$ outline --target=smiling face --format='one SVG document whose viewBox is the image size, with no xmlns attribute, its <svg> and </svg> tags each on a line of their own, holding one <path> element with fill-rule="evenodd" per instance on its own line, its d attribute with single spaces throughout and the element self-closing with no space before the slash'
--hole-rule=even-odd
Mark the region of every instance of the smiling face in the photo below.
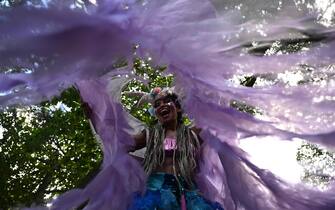
<svg viewBox="0 0 335 210">
<path fill-rule="evenodd" d="M 155 113 L 158 119 L 161 124 L 166 126 L 167 125 L 170 123 L 177 123 L 178 116 L 178 112 L 181 112 L 181 110 L 179 106 L 176 106 L 174 97 L 170 95 L 165 95 L 167 96 L 163 96 L 155 100 L 153 105 L 155 110 Z"/>
</svg>

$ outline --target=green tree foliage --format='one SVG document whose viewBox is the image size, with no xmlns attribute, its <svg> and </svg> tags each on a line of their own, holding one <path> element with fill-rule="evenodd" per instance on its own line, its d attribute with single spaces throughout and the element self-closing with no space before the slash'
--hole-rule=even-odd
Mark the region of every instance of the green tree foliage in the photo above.
<svg viewBox="0 0 335 210">
<path fill-rule="evenodd" d="M 257 108 L 248 104 L 243 101 L 232 100 L 230 103 L 230 105 L 233 109 L 234 108 L 239 111 L 253 115 L 260 113 L 260 110 Z M 240 79 L 239 80 L 239 84 L 246 87 L 252 88 L 255 84 L 257 80 L 257 77 L 255 76 L 244 76 Z"/>
<path fill-rule="evenodd" d="M 70 88 L 62 93 L 61 97 L 53 99 L 51 102 L 46 102 L 38 106 L 32 106 L 28 107 L 7 109 L 0 113 L 0 123 L 4 130 L 2 139 L 0 139 L 0 169 L 2 172 L 0 179 L 0 187 L 1 191 L 0 202 L 1 209 L 7 209 L 10 207 L 21 205 L 27 206 L 44 203 L 46 199 L 72 188 L 85 185 L 90 178 L 98 171 L 102 157 L 99 146 L 95 140 L 92 134 L 88 123 L 81 108 L 80 99 L 77 92 L 74 88 Z"/>
<path fill-rule="evenodd" d="M 7 109 L 0 113 L 0 124 L 4 130 L 0 143 L 0 169 L 3 173 L 0 179 L 0 186 L 1 192 L 0 203 L 1 209 L 7 209 L 14 206 L 27 206 L 43 204 L 50 198 L 72 188 L 85 186 L 98 172 L 102 157 L 99 145 L 93 136 L 88 122 L 83 112 L 79 94 L 73 87 L 62 93 L 60 97 L 55 98 L 49 102 L 45 102 L 37 106 Z M 165 67 L 151 67 L 150 59 L 142 60 L 138 58 L 133 63 L 133 73 L 140 79 L 135 79 L 126 87 L 125 91 L 144 91 L 148 92 L 155 87 L 166 87 L 171 85 L 173 81 L 172 75 L 164 76 Z M 122 102 L 125 108 L 136 117 L 149 125 L 155 123 L 155 119 L 147 113 L 148 103 L 143 107 L 137 107 L 136 104 L 139 98 L 122 95 Z M 139 80 L 147 80 L 146 85 Z M 120 66 L 128 65 L 124 63 Z"/>
<path fill-rule="evenodd" d="M 173 82 L 173 75 L 165 75 L 163 71 L 167 68 L 158 66 L 154 67 L 150 64 L 151 58 L 144 59 L 136 58 L 134 61 L 133 70 L 133 74 L 137 76 L 138 78 L 131 81 L 124 91 L 136 91 L 149 92 L 155 87 L 170 87 Z M 129 97 L 123 94 L 122 99 L 122 103 L 127 110 L 134 116 L 149 126 L 155 124 L 155 118 L 148 113 L 149 105 L 150 104 L 146 104 L 142 107 L 138 107 L 137 104 L 139 97 Z M 142 82 L 145 80 L 146 84 Z"/>
<path fill-rule="evenodd" d="M 304 142 L 298 150 L 297 153 L 297 159 L 302 167 L 304 172 L 301 178 L 302 181 L 308 184 L 324 189 L 335 179 L 335 152 L 327 150 L 318 145 L 308 143 Z M 310 36 L 306 34 L 307 38 L 282 40 L 273 42 L 259 43 L 254 43 L 253 45 L 247 46 L 248 52 L 258 56 L 293 53 L 308 49 L 312 45 L 316 42 L 322 41 L 324 37 L 318 36 Z M 312 66 L 301 64 L 295 71 L 285 72 L 287 79 L 292 75 L 300 75 L 301 79 L 297 81 L 291 82 L 291 85 L 303 85 L 309 83 L 317 84 L 321 85 L 322 82 L 329 82 L 330 80 L 334 80 L 334 74 L 332 73 L 335 65 L 331 65 L 323 69 L 317 69 Z M 261 80 L 266 83 L 267 82 L 272 85 L 279 83 L 285 83 L 288 81 L 282 81 L 275 75 L 269 74 L 267 75 L 248 76 L 240 78 L 240 84 L 247 87 L 252 87 L 256 82 L 260 83 Z M 231 106 L 240 111 L 252 114 L 262 114 L 261 110 L 240 101 L 232 101 Z"/>
<path fill-rule="evenodd" d="M 304 171 L 304 174 L 302 178 L 303 181 L 314 186 L 317 186 L 321 188 L 327 188 L 327 185 L 332 181 L 334 181 L 335 173 L 335 153 L 327 150 L 317 145 L 312 144 L 304 142 L 298 150 L 297 155 L 297 159 L 302 166 Z"/>
</svg>

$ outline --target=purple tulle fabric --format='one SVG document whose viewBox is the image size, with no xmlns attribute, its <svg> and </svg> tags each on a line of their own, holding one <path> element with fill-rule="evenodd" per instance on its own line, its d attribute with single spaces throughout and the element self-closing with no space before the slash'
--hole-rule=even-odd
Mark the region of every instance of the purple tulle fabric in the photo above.
<svg viewBox="0 0 335 210">
<path fill-rule="evenodd" d="M 315 73 L 322 73 L 326 66 L 334 63 L 335 32 L 333 27 L 324 27 L 314 21 L 314 15 L 303 5 L 297 6 L 293 3 L 260 0 L 246 2 L 242 1 L 160 0 L 141 1 L 129 0 L 100 0 L 97 7 L 90 7 L 86 12 L 68 9 L 66 1 L 44 8 L 19 8 L 0 11 L 0 105 L 34 104 L 58 94 L 73 83 L 79 89 L 82 99 L 92 107 L 91 121 L 102 140 L 104 159 L 101 172 L 83 189 L 74 189 L 58 197 L 53 203 L 52 209 L 71 209 L 89 200 L 85 209 L 99 210 L 110 209 L 125 210 L 131 199 L 132 193 L 144 190 L 145 175 L 139 163 L 127 154 L 127 148 L 133 144 L 130 134 L 134 132 L 134 121 L 122 108 L 118 99 L 119 93 L 126 80 L 114 79 L 116 75 L 130 74 L 130 69 L 117 69 L 112 66 L 120 59 L 132 60 L 134 44 L 139 44 L 138 56 L 151 56 L 156 64 L 168 65 L 168 72 L 176 76 L 176 89 L 181 90 L 184 96 L 183 105 L 185 111 L 203 131 L 201 136 L 204 140 L 197 178 L 198 185 L 205 197 L 221 203 L 225 209 L 252 210 L 288 209 L 293 210 L 335 210 L 335 188 L 331 186 L 328 191 L 321 192 L 303 185 L 294 185 L 285 182 L 270 172 L 259 168 L 248 160 L 247 155 L 238 146 L 238 139 L 251 136 L 278 136 L 285 140 L 300 138 L 334 148 L 335 126 L 334 81 L 327 77 L 325 84 L 309 82 L 296 86 L 290 86 L 279 82 L 272 85 L 250 88 L 237 85 L 230 81 L 234 75 L 274 75 L 288 71 L 293 71 L 302 64 L 313 66 Z M 307 37 L 321 40 L 309 49 L 289 54 L 259 56 L 247 52 L 255 42 L 267 44 L 277 40 L 299 39 Z M 233 99 L 256 107 L 268 118 L 262 120 L 238 111 L 229 105 Z M 26 71 L 12 72 L 9 67 L 25 67 Z M 335 75 L 330 69 L 326 75 Z"/>
</svg>

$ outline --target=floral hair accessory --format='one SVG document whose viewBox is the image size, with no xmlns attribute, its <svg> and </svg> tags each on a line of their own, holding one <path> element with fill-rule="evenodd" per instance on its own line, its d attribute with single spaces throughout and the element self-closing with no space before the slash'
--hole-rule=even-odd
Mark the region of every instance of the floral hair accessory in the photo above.
<svg viewBox="0 0 335 210">
<path fill-rule="evenodd" d="M 143 106 L 146 103 L 150 103 L 152 106 L 154 103 L 156 99 L 157 101 L 157 99 L 165 96 L 174 94 L 179 95 L 174 91 L 174 87 L 170 88 L 171 87 L 160 88 L 162 87 L 154 87 L 149 93 L 147 92 L 125 92 L 123 93 L 129 96 L 141 96 L 137 104 L 137 107 Z M 155 116 L 155 112 L 153 107 L 151 106 L 148 110 L 148 112 L 151 114 L 149 115 Z"/>
<path fill-rule="evenodd" d="M 150 93 L 150 95 L 154 100 L 158 94 L 159 95 L 162 91 L 162 88 L 160 87 L 156 87 L 152 89 Z"/>
</svg>

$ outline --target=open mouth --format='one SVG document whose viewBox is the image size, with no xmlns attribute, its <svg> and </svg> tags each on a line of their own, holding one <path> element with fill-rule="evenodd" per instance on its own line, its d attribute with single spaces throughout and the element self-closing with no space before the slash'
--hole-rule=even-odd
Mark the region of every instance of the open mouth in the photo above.
<svg viewBox="0 0 335 210">
<path fill-rule="evenodd" d="M 169 113 L 170 113 L 170 109 L 167 107 L 162 107 L 158 112 L 158 114 L 164 118 L 168 117 Z"/>
</svg>

